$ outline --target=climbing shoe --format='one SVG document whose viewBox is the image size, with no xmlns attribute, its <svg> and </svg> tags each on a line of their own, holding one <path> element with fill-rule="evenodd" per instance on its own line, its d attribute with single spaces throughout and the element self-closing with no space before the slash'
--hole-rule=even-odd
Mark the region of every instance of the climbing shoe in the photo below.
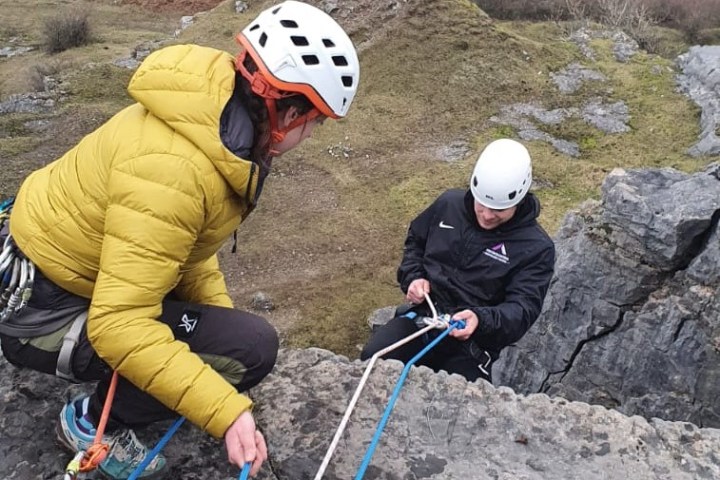
<svg viewBox="0 0 720 480">
<path fill-rule="evenodd" d="M 131 429 L 120 429 L 103 435 L 103 442 L 109 446 L 109 450 L 105 459 L 99 466 L 98 470 L 106 477 L 113 480 L 126 480 L 145 457 L 149 450 L 139 441 Z M 78 398 L 66 404 L 61 411 L 56 431 L 58 440 L 61 444 L 72 452 L 85 451 L 93 444 L 96 430 L 87 413 L 89 396 Z M 165 472 L 166 460 L 162 455 L 158 454 L 138 477 L 147 480 L 159 478 Z"/>
</svg>

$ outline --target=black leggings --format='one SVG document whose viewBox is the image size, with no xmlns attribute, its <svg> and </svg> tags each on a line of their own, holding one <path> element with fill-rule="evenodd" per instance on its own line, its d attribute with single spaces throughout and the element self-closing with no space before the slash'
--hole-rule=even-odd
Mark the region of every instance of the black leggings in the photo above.
<svg viewBox="0 0 720 480">
<path fill-rule="evenodd" d="M 490 365 L 485 363 L 490 359 L 483 350 L 484 361 L 478 357 L 481 352 L 477 346 L 468 341 L 462 342 L 448 335 L 433 348 L 417 361 L 416 365 L 428 366 L 437 372 L 443 370 L 447 372 L 460 374 L 470 381 L 476 381 L 479 377 L 491 382 Z M 362 351 L 360 358 L 366 360 L 372 357 L 375 353 L 418 331 L 418 328 L 413 320 L 400 316 L 392 319 L 375 331 Z M 384 359 L 395 359 L 407 363 L 440 333 L 437 329 L 429 332 L 407 343 L 383 356 Z M 477 366 L 481 363 L 486 367 L 487 375 Z"/>
<path fill-rule="evenodd" d="M 167 300 L 163 304 L 163 313 L 159 320 L 171 327 L 177 339 L 187 343 L 189 347 L 229 381 L 241 392 L 253 387 L 269 374 L 275 364 L 279 343 L 276 331 L 266 320 L 253 314 L 234 309 Z M 120 376 L 112 405 L 110 429 L 123 425 L 133 427 L 140 427 L 156 421 L 174 418 L 178 415 Z M 90 402 L 90 415 L 97 425 L 113 371 L 97 356 L 89 342 L 84 328 L 79 343 L 73 355 L 72 366 L 75 377 L 83 381 L 99 381 Z M 3 353 L 9 363 L 55 375 L 58 352 L 44 350 L 13 337 L 0 335 Z"/>
</svg>

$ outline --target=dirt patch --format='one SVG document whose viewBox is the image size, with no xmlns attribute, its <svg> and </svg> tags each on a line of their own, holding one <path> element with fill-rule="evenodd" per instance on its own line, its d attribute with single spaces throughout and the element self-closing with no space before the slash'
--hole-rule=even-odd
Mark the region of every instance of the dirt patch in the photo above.
<svg viewBox="0 0 720 480">
<path fill-rule="evenodd" d="M 123 0 L 122 5 L 136 5 L 144 9 L 156 12 L 169 13 L 176 13 L 184 15 L 193 15 L 199 12 L 211 10 L 223 2 L 218 0 Z"/>
</svg>

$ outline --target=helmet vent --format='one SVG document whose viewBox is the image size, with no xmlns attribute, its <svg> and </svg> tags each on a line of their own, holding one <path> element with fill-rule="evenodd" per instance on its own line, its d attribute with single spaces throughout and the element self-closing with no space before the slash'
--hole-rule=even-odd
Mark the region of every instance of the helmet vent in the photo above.
<svg viewBox="0 0 720 480">
<path fill-rule="evenodd" d="M 298 28 L 298 24 L 295 21 L 291 20 L 281 20 L 280 22 L 282 26 L 286 27 L 287 28 Z"/>
<path fill-rule="evenodd" d="M 513 191 L 508 194 L 508 198 L 509 200 L 513 200 L 516 196 L 518 192 L 517 191 Z"/>
<path fill-rule="evenodd" d="M 291 36 L 292 43 L 296 46 L 307 46 L 310 44 L 309 43 L 306 37 L 302 36 Z"/>
<path fill-rule="evenodd" d="M 313 55 L 303 55 L 302 58 L 306 65 L 318 65 L 320 62 L 317 56 Z"/>
<path fill-rule="evenodd" d="M 277 14 L 280 10 L 282 6 L 279 6 L 279 7 L 273 10 L 272 9 L 272 14 Z"/>
<path fill-rule="evenodd" d="M 328 39 L 323 39 L 323 43 L 325 47 L 330 48 L 335 47 L 334 41 L 333 43 L 332 40 Z"/>
<path fill-rule="evenodd" d="M 478 186 L 478 181 L 476 176 L 474 176 L 472 180 L 473 182 L 473 186 L 476 187 Z"/>
<path fill-rule="evenodd" d="M 350 88 L 348 87 L 352 87 L 353 83 L 353 77 L 349 76 L 342 76 L 341 78 L 344 86 Z"/>
<path fill-rule="evenodd" d="M 333 56 L 332 59 L 335 66 L 348 66 L 348 64 L 347 59 L 343 56 Z"/>
<path fill-rule="evenodd" d="M 263 32 L 260 37 L 259 40 L 259 44 L 264 48 L 267 41 L 267 34 Z"/>
<path fill-rule="evenodd" d="M 252 26 L 249 30 L 249 31 L 253 31 L 258 29 L 260 27 L 259 24 L 256 24 Z"/>
</svg>

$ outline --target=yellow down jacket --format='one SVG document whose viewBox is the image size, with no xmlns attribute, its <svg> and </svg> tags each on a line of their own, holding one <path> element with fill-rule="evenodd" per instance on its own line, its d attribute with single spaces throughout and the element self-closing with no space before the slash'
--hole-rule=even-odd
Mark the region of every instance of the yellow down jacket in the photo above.
<svg viewBox="0 0 720 480">
<path fill-rule="evenodd" d="M 254 199 L 258 178 L 256 165 L 232 154 L 220 141 L 219 126 L 221 114 L 233 91 L 236 76 L 231 54 L 204 47 L 182 45 L 161 49 L 148 57 L 133 76 L 128 91 L 137 102 L 121 111 L 59 159 L 28 176 L 19 190 L 11 217 L 11 233 L 20 248 L 51 281 L 73 293 L 91 299 L 87 328 L 89 338 L 98 355 L 121 375 L 214 436 L 221 437 L 239 414 L 250 407 L 252 402 L 207 365 L 182 342 L 176 341 L 169 327 L 155 320 L 161 315 L 161 302 L 172 289 L 185 301 L 233 307 L 215 254 L 251 208 L 247 199 Z"/>
</svg>

